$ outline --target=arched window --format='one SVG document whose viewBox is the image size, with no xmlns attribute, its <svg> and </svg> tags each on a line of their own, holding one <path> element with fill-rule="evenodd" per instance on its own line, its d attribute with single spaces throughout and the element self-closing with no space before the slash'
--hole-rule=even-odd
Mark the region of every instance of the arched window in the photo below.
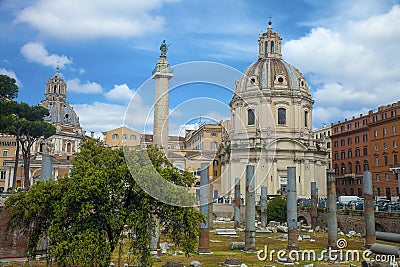
<svg viewBox="0 0 400 267">
<path fill-rule="evenodd" d="M 358 190 L 358 194 L 357 194 L 360 198 L 362 196 L 362 192 L 361 188 L 358 188 L 357 192 Z"/>
<path fill-rule="evenodd" d="M 343 195 L 346 196 L 347 195 L 347 191 L 345 187 L 343 190 Z"/>
<path fill-rule="evenodd" d="M 211 142 L 210 145 L 210 150 L 217 150 L 218 148 L 218 142 Z"/>
<path fill-rule="evenodd" d="M 335 175 L 338 175 L 339 173 L 339 169 L 338 164 L 335 164 L 335 169 L 334 167 L 335 171 Z"/>
<path fill-rule="evenodd" d="M 350 195 L 352 195 L 353 197 L 354 193 L 354 189 L 352 187 L 350 190 Z"/>
<path fill-rule="evenodd" d="M 368 160 L 364 160 L 364 171 L 368 171 L 369 169 L 369 167 Z"/>
<path fill-rule="evenodd" d="M 255 125 L 255 114 L 253 109 L 248 109 L 248 125 Z"/>
<path fill-rule="evenodd" d="M 53 90 L 54 93 L 57 93 L 57 85 L 54 85 Z"/>
<path fill-rule="evenodd" d="M 351 162 L 348 163 L 349 169 L 349 173 L 353 173 L 352 164 Z"/>
<path fill-rule="evenodd" d="M 278 108 L 278 124 L 281 125 L 285 125 L 286 123 L 286 109 L 284 108 Z"/>
<path fill-rule="evenodd" d="M 267 57 L 268 53 L 268 43 L 266 40 L 264 46 L 265 44 L 265 54 Z"/>
<path fill-rule="evenodd" d="M 308 127 L 308 111 L 305 111 L 304 113 L 305 127 Z"/>
<path fill-rule="evenodd" d="M 346 174 L 346 167 L 344 163 L 342 163 L 341 166 L 341 174 L 344 175 Z"/>
<path fill-rule="evenodd" d="M 213 166 L 218 166 L 218 160 L 214 160 L 213 162 Z"/>
<path fill-rule="evenodd" d="M 358 173 L 362 173 L 361 172 L 360 162 L 358 161 L 356 161 L 356 171 L 357 175 Z"/>
<path fill-rule="evenodd" d="M 271 41 L 271 54 L 275 53 L 274 52 L 274 41 Z"/>
<path fill-rule="evenodd" d="M 137 140 L 137 139 L 136 135 L 130 135 L 130 140 Z"/>
<path fill-rule="evenodd" d="M 70 142 L 67 142 L 66 147 L 66 152 L 72 152 L 72 146 Z"/>
</svg>

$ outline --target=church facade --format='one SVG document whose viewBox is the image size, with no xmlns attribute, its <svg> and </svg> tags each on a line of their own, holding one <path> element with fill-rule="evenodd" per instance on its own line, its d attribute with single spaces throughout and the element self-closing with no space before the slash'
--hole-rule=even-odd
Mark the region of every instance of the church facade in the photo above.
<svg viewBox="0 0 400 267">
<path fill-rule="evenodd" d="M 272 29 L 270 21 L 267 31 L 260 34 L 258 41 L 258 59 L 247 68 L 239 81 L 235 82 L 235 92 L 230 102 L 231 122 L 224 138 L 220 153 L 222 165 L 221 186 L 221 192 L 227 196 L 233 197 L 235 177 L 241 179 L 241 189 L 245 188 L 245 175 L 246 165 L 255 165 L 256 194 L 260 196 L 261 186 L 266 186 L 268 195 L 279 195 L 285 193 L 287 182 L 287 167 L 296 167 L 297 193 L 298 197 L 311 197 L 310 182 L 316 182 L 320 197 L 324 197 L 326 193 L 325 173 L 328 166 L 328 156 L 323 146 L 312 135 L 312 113 L 313 101 L 305 78 L 299 70 L 282 59 L 281 48 L 282 38 Z"/>
</svg>

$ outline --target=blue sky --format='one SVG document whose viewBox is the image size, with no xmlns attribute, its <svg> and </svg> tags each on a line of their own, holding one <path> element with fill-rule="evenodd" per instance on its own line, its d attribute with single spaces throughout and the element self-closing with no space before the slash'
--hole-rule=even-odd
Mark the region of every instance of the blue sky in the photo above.
<svg viewBox="0 0 400 267">
<path fill-rule="evenodd" d="M 140 132 L 152 128 L 151 103 L 153 96 L 151 74 L 159 55 L 159 45 L 165 38 L 170 45 L 167 56 L 171 65 L 197 61 L 212 61 L 242 71 L 257 58 L 257 44 L 258 34 L 267 28 L 268 17 L 272 16 L 273 28 L 283 36 L 283 59 L 296 67 L 307 77 L 315 103 L 313 111 L 313 127 L 317 128 L 376 108 L 400 100 L 400 1 L 382 0 L 328 1 L 306 0 L 261 0 L 255 1 L 233 0 L 145 0 L 119 0 L 109 1 L 87 0 L 0 0 L 0 73 L 16 78 L 20 89 L 18 100 L 34 105 L 44 98 L 45 83 L 55 72 L 55 65 L 59 62 L 61 74 L 67 82 L 67 99 L 77 112 L 84 130 L 99 133 L 121 126 L 131 97 L 135 95 L 129 106 L 130 126 Z M 177 86 L 171 94 L 170 105 L 171 112 L 170 134 L 178 134 L 183 125 L 192 124 L 201 117 L 216 121 L 229 118 L 229 104 L 237 72 L 224 73 L 224 81 L 231 81 L 230 89 L 207 83 L 191 83 Z M 179 69 L 173 79 L 178 80 Z M 211 73 L 213 69 L 205 67 Z"/>
</svg>

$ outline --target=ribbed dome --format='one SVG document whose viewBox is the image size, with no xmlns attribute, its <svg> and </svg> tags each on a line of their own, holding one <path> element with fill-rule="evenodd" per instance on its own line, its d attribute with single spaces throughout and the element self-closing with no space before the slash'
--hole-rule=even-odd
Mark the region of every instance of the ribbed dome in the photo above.
<svg viewBox="0 0 400 267">
<path fill-rule="evenodd" d="M 241 92 L 258 88 L 264 90 L 287 90 L 298 91 L 310 95 L 309 89 L 306 80 L 300 71 L 280 58 L 262 58 L 251 64 L 246 70 L 240 80 L 239 84 L 236 89 Z"/>
<path fill-rule="evenodd" d="M 80 127 L 79 118 L 73 109 L 68 103 L 64 102 L 53 101 L 43 100 L 39 105 L 46 107 L 49 111 L 49 116 L 45 117 L 45 121 L 52 123 L 68 124 Z"/>
</svg>

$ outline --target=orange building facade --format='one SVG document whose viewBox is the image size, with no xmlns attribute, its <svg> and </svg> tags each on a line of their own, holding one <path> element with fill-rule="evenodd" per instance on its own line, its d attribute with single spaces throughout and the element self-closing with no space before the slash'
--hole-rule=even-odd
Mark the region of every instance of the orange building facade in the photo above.
<svg viewBox="0 0 400 267">
<path fill-rule="evenodd" d="M 391 199 L 400 195 L 397 175 L 389 170 L 399 166 L 398 158 L 399 156 L 398 146 L 400 139 L 399 131 L 400 127 L 400 101 L 390 105 L 379 107 L 377 111 L 369 111 L 367 115 L 362 115 L 332 125 L 332 166 L 335 171 L 337 195 L 350 195 L 363 196 L 363 172 L 367 170 L 372 171 L 373 179 L 374 196 Z"/>
</svg>

